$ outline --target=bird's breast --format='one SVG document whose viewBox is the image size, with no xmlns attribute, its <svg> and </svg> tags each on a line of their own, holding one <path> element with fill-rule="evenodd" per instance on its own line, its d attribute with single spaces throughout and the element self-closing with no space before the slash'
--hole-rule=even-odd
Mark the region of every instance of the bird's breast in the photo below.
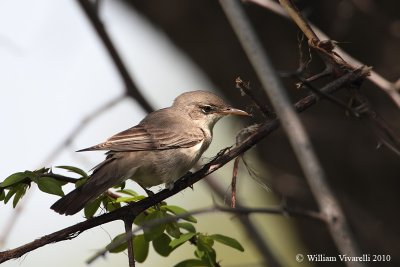
<svg viewBox="0 0 400 267">
<path fill-rule="evenodd" d="M 208 147 L 210 142 L 205 139 L 191 147 L 148 152 L 142 160 L 143 164 L 131 178 L 144 187 L 149 187 L 158 185 L 164 183 L 171 184 L 189 171 L 197 162 L 203 153 Z"/>
</svg>

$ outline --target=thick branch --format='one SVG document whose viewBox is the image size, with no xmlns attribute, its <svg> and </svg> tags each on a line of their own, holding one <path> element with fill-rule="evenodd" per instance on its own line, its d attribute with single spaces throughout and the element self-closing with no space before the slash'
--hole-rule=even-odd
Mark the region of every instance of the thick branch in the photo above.
<svg viewBox="0 0 400 267">
<path fill-rule="evenodd" d="M 71 239 L 77 236 L 81 233 L 87 230 L 112 221 L 118 220 L 122 220 L 128 216 L 135 217 L 146 209 L 191 186 L 204 177 L 220 168 L 230 161 L 251 148 L 279 127 L 278 119 L 274 119 L 263 124 L 252 134 L 240 144 L 214 159 L 209 163 L 203 166 L 200 170 L 177 181 L 171 191 L 167 189 L 131 205 L 126 206 L 109 213 L 101 215 L 42 237 L 31 242 L 11 250 L 0 252 L 0 263 L 7 261 L 14 258 L 18 258 L 26 253 L 46 245 L 53 243 Z M 330 83 L 320 90 L 326 93 L 333 93 L 342 87 L 358 81 L 366 77 L 367 73 L 364 68 L 353 72 L 349 73 Z M 317 102 L 316 95 L 310 95 L 297 102 L 294 106 L 298 112 L 302 112 Z"/>
</svg>

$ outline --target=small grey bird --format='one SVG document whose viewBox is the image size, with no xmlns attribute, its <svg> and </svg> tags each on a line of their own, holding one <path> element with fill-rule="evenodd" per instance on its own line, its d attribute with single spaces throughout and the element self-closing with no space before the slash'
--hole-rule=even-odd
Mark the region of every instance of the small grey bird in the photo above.
<svg viewBox="0 0 400 267">
<path fill-rule="evenodd" d="M 66 195 L 52 205 L 51 209 L 61 214 L 71 215 L 80 211 L 89 202 L 96 198 L 108 189 L 123 182 L 128 179 L 132 179 L 144 188 L 150 187 L 165 183 L 167 187 L 172 188 L 174 182 L 190 170 L 209 146 L 212 140 L 212 131 L 216 122 L 223 117 L 230 114 L 239 115 L 249 115 L 247 112 L 230 107 L 219 97 L 212 93 L 204 91 L 194 91 L 181 94 L 174 101 L 172 106 L 152 112 L 145 117 L 138 125 L 117 134 L 102 143 L 79 151 L 108 150 L 106 159 L 96 167 L 87 182 Z"/>
</svg>

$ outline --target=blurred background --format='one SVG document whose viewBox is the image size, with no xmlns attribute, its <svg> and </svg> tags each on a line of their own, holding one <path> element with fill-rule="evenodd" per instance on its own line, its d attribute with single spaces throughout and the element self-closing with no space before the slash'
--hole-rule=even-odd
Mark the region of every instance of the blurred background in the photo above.
<svg viewBox="0 0 400 267">
<path fill-rule="evenodd" d="M 136 124 L 147 114 L 133 98 L 121 98 L 126 89 L 110 58 L 77 1 L 60 0 L 12 1 L 0 1 L 0 114 L 2 146 L 0 180 L 15 172 L 59 165 L 74 165 L 88 171 L 104 158 L 101 153 L 74 153 L 78 149 L 96 144 L 114 134 Z M 201 160 L 203 164 L 221 149 L 235 143 L 235 136 L 243 126 L 263 121 L 252 103 L 235 88 L 234 80 L 239 76 L 249 81 L 264 101 L 268 101 L 225 16 L 217 1 L 192 0 L 148 1 L 100 0 L 99 15 L 141 92 L 156 109 L 166 107 L 182 92 L 201 89 L 215 92 L 237 107 L 254 112 L 254 118 L 237 121 L 232 118 L 225 119 L 215 127 L 213 144 Z M 378 138 L 365 122 L 347 115 L 343 109 L 327 101 L 322 101 L 301 115 L 329 181 L 345 211 L 357 241 L 364 253 L 391 255 L 391 262 L 381 266 L 400 265 L 400 217 L 396 207 L 399 202 L 400 157 L 384 147 L 377 149 Z M 391 81 L 396 81 L 400 76 L 400 1 L 340 0 L 334 1 L 294 1 L 305 15 L 350 54 Z M 316 205 L 283 131 L 277 130 L 244 156 L 265 184 L 269 185 L 271 191 L 264 190 L 240 165 L 237 199 L 249 207 L 272 207 L 284 202 L 290 207 L 316 210 Z M 299 266 L 295 259 L 296 253 L 335 255 L 339 254 L 324 224 L 313 220 L 270 215 L 252 215 L 251 220 L 283 266 Z M 83 214 L 67 217 L 61 216 L 48 209 L 59 197 L 41 193 L 34 185 L 21 204 L 22 209 L 17 221 L 11 203 L 0 207 L 0 250 L 13 248 L 83 220 Z M 46 246 L 29 253 L 20 259 L 6 262 L 2 266 L 85 266 L 85 260 L 123 231 L 123 224 L 116 222 L 85 232 L 75 239 Z M 298 67 L 299 57 L 298 40 L 299 32 L 293 23 L 261 7 L 247 3 L 245 9 L 274 64 L 277 72 L 294 72 Z M 253 242 L 235 216 L 220 214 L 209 214 L 198 217 L 197 231 L 223 234 L 237 238 L 247 250 L 243 253 L 221 246 L 216 248 L 222 266 L 264 266 L 262 255 L 258 254 Z M 396 132 L 400 132 L 399 110 L 381 90 L 367 80 L 362 87 L 362 91 L 374 107 Z M 169 199 L 168 203 L 182 206 L 189 210 L 212 205 L 214 195 L 204 180 L 189 189 Z M 186 244 L 165 259 L 152 251 L 143 266 L 171 266 L 183 259 L 192 258 L 194 248 Z M 232 163 L 213 174 L 213 182 L 218 183 L 229 198 Z M 96 266 L 127 266 L 127 256 L 123 254 L 110 254 L 92 264 Z M 296 80 L 284 79 L 286 88 L 294 102 L 306 95 L 308 91 L 296 89 Z M 315 55 L 308 71 L 315 74 L 321 70 L 322 64 Z M 80 131 L 68 146 L 60 146 L 78 127 Z M 337 96 L 348 102 L 350 95 L 343 90 Z M 326 266 L 322 263 L 302 262 L 301 266 Z M 329 263 L 329 266 L 344 266 L 339 263 Z M 130 187 L 140 191 L 133 182 Z M 90 122 L 81 124 L 89 116 Z M 105 110 L 111 101 L 115 104 Z"/>
</svg>

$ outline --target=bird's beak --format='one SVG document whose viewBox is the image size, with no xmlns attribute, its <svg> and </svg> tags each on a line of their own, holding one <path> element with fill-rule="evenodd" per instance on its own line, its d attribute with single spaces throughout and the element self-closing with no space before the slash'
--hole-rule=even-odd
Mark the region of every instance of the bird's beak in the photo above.
<svg viewBox="0 0 400 267">
<path fill-rule="evenodd" d="M 242 110 L 230 107 L 227 107 L 223 109 L 219 112 L 218 113 L 225 115 L 236 115 L 247 116 L 251 116 L 250 114 Z"/>
</svg>

